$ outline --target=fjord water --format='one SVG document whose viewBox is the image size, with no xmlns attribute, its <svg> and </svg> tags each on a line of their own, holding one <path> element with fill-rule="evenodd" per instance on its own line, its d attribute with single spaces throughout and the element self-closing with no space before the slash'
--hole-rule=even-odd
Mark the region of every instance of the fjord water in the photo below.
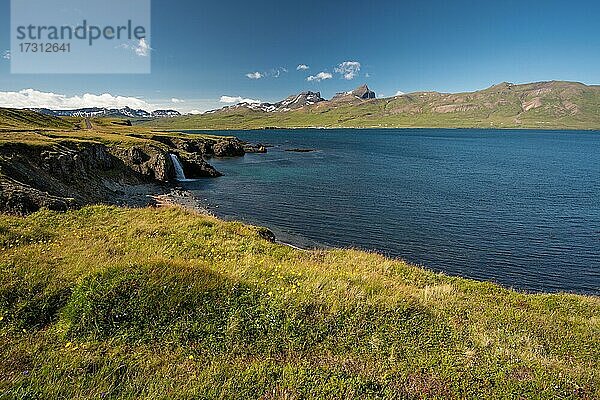
<svg viewBox="0 0 600 400">
<path fill-rule="evenodd" d="M 563 291 L 600 294 L 600 132 L 479 130 L 351 130 L 312 130 L 275 130 L 209 133 L 229 136 L 233 134 L 246 141 L 274 145 L 267 154 L 247 154 L 244 158 L 214 159 L 210 161 L 224 176 L 184 184 L 218 217 L 236 219 L 271 228 L 280 240 L 301 246 L 350 247 L 373 250 L 453 275 L 492 281 L 526 291 Z M 315 152 L 285 152 L 293 148 L 311 148 Z"/>
</svg>

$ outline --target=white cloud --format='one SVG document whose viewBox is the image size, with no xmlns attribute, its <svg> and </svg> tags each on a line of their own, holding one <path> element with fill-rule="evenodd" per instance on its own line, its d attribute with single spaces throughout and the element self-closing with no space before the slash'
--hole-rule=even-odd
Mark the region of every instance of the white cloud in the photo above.
<svg viewBox="0 0 600 400">
<path fill-rule="evenodd" d="M 171 101 L 173 103 L 184 103 L 185 101 L 181 99 L 176 98 L 172 98 Z"/>
<path fill-rule="evenodd" d="M 247 98 L 243 98 L 240 96 L 235 96 L 237 97 L 222 95 L 219 101 L 222 103 L 233 104 L 242 103 L 261 103 L 261 101 L 259 100 Z"/>
<path fill-rule="evenodd" d="M 282 72 L 287 72 L 287 69 L 283 68 L 277 68 L 279 69 L 274 69 L 267 73 L 266 76 L 270 76 L 274 78 L 279 78 Z"/>
<path fill-rule="evenodd" d="M 246 77 L 250 79 L 254 79 L 255 80 L 263 78 L 264 76 L 263 74 L 257 71 L 258 72 L 254 72 L 246 74 Z"/>
<path fill-rule="evenodd" d="M 143 109 L 149 111 L 157 108 L 156 106 L 136 97 L 115 96 L 108 93 L 98 95 L 87 93 L 80 96 L 70 96 L 48 92 L 43 92 L 32 89 L 25 89 L 18 92 L 0 92 L 0 106 L 11 108 L 46 108 L 59 110 L 64 109 L 73 109 L 93 107 L 120 108 L 128 106 L 137 109 Z"/>
<path fill-rule="evenodd" d="M 343 79 L 347 80 L 351 80 L 355 78 L 358 74 L 360 72 L 361 66 L 360 62 L 354 61 L 346 61 L 338 65 L 339 66 L 335 68 L 335 72 L 341 74 Z"/>
<path fill-rule="evenodd" d="M 323 80 L 331 79 L 332 78 L 332 74 L 327 72 L 320 72 L 316 75 L 307 77 L 307 79 L 306 80 L 310 82 L 313 81 L 319 82 Z"/>
<path fill-rule="evenodd" d="M 137 55 L 141 57 L 145 57 L 149 56 L 151 51 L 153 50 L 150 46 L 146 41 L 144 37 L 137 42 L 137 44 L 133 44 L 123 43 L 117 46 L 117 48 L 125 49 L 134 51 Z"/>
<path fill-rule="evenodd" d="M 192 110 L 191 111 L 190 109 L 189 114 L 196 115 L 201 114 L 203 113 L 199 110 L 195 109 Z"/>
<path fill-rule="evenodd" d="M 152 49 L 146 41 L 145 38 L 143 38 L 139 40 L 138 44 L 134 47 L 135 53 L 139 56 L 143 57 L 147 57 Z"/>
<path fill-rule="evenodd" d="M 10 60 L 11 58 L 11 52 L 8 50 L 4 51 L 4 52 L 2 56 L 3 59 Z"/>
<path fill-rule="evenodd" d="M 400 96 L 405 94 L 405 93 L 401 91 L 397 91 L 395 95 L 396 96 Z"/>
<path fill-rule="evenodd" d="M 370 74 L 369 73 L 365 73 L 365 77 L 368 78 L 370 78 Z"/>
<path fill-rule="evenodd" d="M 255 80 L 263 78 L 279 78 L 283 73 L 287 73 L 288 69 L 284 67 L 279 67 L 277 68 L 273 68 L 265 72 L 260 72 L 258 71 L 249 73 L 245 75 L 247 78 Z"/>
<path fill-rule="evenodd" d="M 296 70 L 300 71 L 307 70 L 310 68 L 309 66 L 304 64 L 301 64 L 297 66 Z"/>
</svg>

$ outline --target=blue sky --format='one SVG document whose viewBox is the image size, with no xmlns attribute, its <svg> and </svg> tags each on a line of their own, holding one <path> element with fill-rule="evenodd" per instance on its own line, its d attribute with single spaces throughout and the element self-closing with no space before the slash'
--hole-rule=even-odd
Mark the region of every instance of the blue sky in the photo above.
<svg viewBox="0 0 600 400">
<path fill-rule="evenodd" d="M 175 108 L 185 112 L 222 107 L 221 96 L 275 101 L 302 90 L 321 91 L 325 98 L 365 83 L 379 94 L 391 96 L 398 92 L 433 90 L 449 92 L 477 90 L 505 80 L 516 83 L 545 80 L 570 80 L 593 84 L 600 84 L 600 37 L 599 33 L 600 1 L 451 1 L 312 1 L 292 2 L 259 0 L 249 1 L 152 1 L 152 74 L 145 75 L 10 75 L 9 60 L 0 57 L 0 92 L 17 92 L 27 88 L 69 96 L 109 93 L 113 96 L 134 97 L 153 106 Z M 0 0 L 0 55 L 10 48 L 9 0 Z M 345 76 L 335 70 L 343 62 L 360 63 L 360 70 L 353 69 Z M 321 74 L 330 79 L 306 81 L 308 77 Z M 249 79 L 246 74 L 259 72 L 261 79 Z M 307 70 L 296 70 L 299 64 L 309 66 Z"/>
</svg>

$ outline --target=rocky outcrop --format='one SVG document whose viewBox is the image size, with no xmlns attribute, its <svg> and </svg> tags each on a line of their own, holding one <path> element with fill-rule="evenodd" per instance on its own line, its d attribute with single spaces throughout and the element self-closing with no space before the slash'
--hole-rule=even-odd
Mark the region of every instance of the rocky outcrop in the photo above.
<svg viewBox="0 0 600 400">
<path fill-rule="evenodd" d="M 260 144 L 245 144 L 244 147 L 244 151 L 247 153 L 267 153 L 267 146 Z"/>
<path fill-rule="evenodd" d="M 160 135 L 154 135 L 151 139 L 166 145 L 170 148 L 189 153 L 206 156 L 227 157 L 232 157 L 243 156 L 245 153 L 245 144 L 236 138 L 211 139 L 203 138 L 196 138 L 192 137 L 188 138 L 176 137 Z"/>
<path fill-rule="evenodd" d="M 0 180 L 0 211 L 6 213 L 16 215 L 26 215 L 34 212 L 42 208 L 58 211 L 65 211 L 78 205 L 75 199 L 62 197 L 54 196 L 11 179 Z"/>
<path fill-rule="evenodd" d="M 0 211 L 15 214 L 27 214 L 44 207 L 55 210 L 64 210 L 84 205 L 101 203 L 136 206 L 142 206 L 155 203 L 150 196 L 160 194 L 168 190 L 167 183 L 175 181 L 175 168 L 170 154 L 176 154 L 187 178 L 216 177 L 222 175 L 205 160 L 206 156 L 226 157 L 241 156 L 245 155 L 244 144 L 236 138 L 214 139 L 160 135 L 149 138 L 140 136 L 140 142 L 117 144 L 108 146 L 102 143 L 71 140 L 44 145 L 29 145 L 22 143 L 10 143 L 0 146 Z"/>
<path fill-rule="evenodd" d="M 351 91 L 347 92 L 338 93 L 333 97 L 332 101 L 349 101 L 357 99 L 364 100 L 373 99 L 377 98 L 375 92 L 369 89 L 367 85 L 362 85 Z"/>
<path fill-rule="evenodd" d="M 203 158 L 202 154 L 186 153 L 179 152 L 177 155 L 180 160 L 185 173 L 186 177 L 190 179 L 194 179 L 206 177 L 218 177 L 223 175 L 219 172 L 207 162 Z"/>
<path fill-rule="evenodd" d="M 364 99 L 372 99 L 376 98 L 376 96 L 375 92 L 369 89 L 367 85 L 362 85 L 352 91 L 352 95 L 359 98 Z"/>
<path fill-rule="evenodd" d="M 170 136 L 160 135 L 151 136 L 151 140 L 159 142 L 166 145 L 170 148 L 179 150 L 190 153 L 208 154 L 212 154 L 212 148 L 214 141 L 202 138 L 201 139 L 191 138 L 182 138 Z"/>
<path fill-rule="evenodd" d="M 212 154 L 217 157 L 229 157 L 244 156 L 245 152 L 243 145 L 238 139 L 224 139 L 226 140 L 221 140 L 215 143 L 212 148 Z"/>
<path fill-rule="evenodd" d="M 131 147 L 123 148 L 116 147 L 111 150 L 113 154 L 121 160 L 128 167 L 142 176 L 150 180 L 154 180 L 162 182 L 168 182 L 174 175 L 174 167 L 167 152 L 158 147 L 150 145 L 146 145 L 140 146 L 136 145 Z"/>
<path fill-rule="evenodd" d="M 152 200 L 147 196 L 165 191 L 159 178 L 166 178 L 171 165 L 155 148 L 153 153 L 140 148 L 133 147 L 126 149 L 109 148 L 103 144 L 91 142 L 67 141 L 60 143 L 42 146 L 22 144 L 6 144 L 0 147 L 0 211 L 17 214 L 27 214 L 43 207 L 56 210 L 60 210 L 98 203 L 140 206 L 152 204 Z"/>
</svg>

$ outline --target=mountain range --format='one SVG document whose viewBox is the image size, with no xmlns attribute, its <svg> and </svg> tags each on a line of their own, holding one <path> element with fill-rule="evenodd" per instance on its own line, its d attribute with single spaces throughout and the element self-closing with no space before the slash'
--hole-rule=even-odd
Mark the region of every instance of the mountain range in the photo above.
<svg viewBox="0 0 600 400">
<path fill-rule="evenodd" d="M 321 127 L 334 128 L 338 127 L 377 128 L 429 127 L 450 128 L 521 128 L 544 129 L 600 129 L 600 86 L 561 81 L 550 81 L 524 84 L 501 83 L 479 91 L 462 93 L 418 92 L 403 94 L 387 98 L 378 98 L 365 84 L 348 92 L 339 93 L 329 100 L 322 98 L 319 92 L 303 92 L 275 103 L 242 103 L 198 115 L 187 115 L 164 119 L 155 119 L 144 123 L 151 126 L 170 129 L 257 129 L 273 127 L 290 128 Z"/>
<path fill-rule="evenodd" d="M 281 101 L 274 103 L 243 102 L 220 109 L 208 111 L 206 114 L 211 114 L 234 111 L 244 109 L 268 113 L 275 112 L 285 112 L 299 109 L 328 101 L 322 98 L 320 92 L 305 91 L 295 95 L 292 95 Z M 376 97 L 375 92 L 371 91 L 365 84 L 351 91 L 339 93 L 331 100 L 340 102 L 358 99 L 373 99 Z"/>
<path fill-rule="evenodd" d="M 69 110 L 53 110 L 45 108 L 35 108 L 30 110 L 46 115 L 62 117 L 104 117 L 127 118 L 159 118 L 180 116 L 181 114 L 175 110 L 158 110 L 150 112 L 140 109 L 133 109 L 129 107 L 118 108 L 102 108 L 95 107 L 91 108 L 85 108 Z"/>
</svg>

